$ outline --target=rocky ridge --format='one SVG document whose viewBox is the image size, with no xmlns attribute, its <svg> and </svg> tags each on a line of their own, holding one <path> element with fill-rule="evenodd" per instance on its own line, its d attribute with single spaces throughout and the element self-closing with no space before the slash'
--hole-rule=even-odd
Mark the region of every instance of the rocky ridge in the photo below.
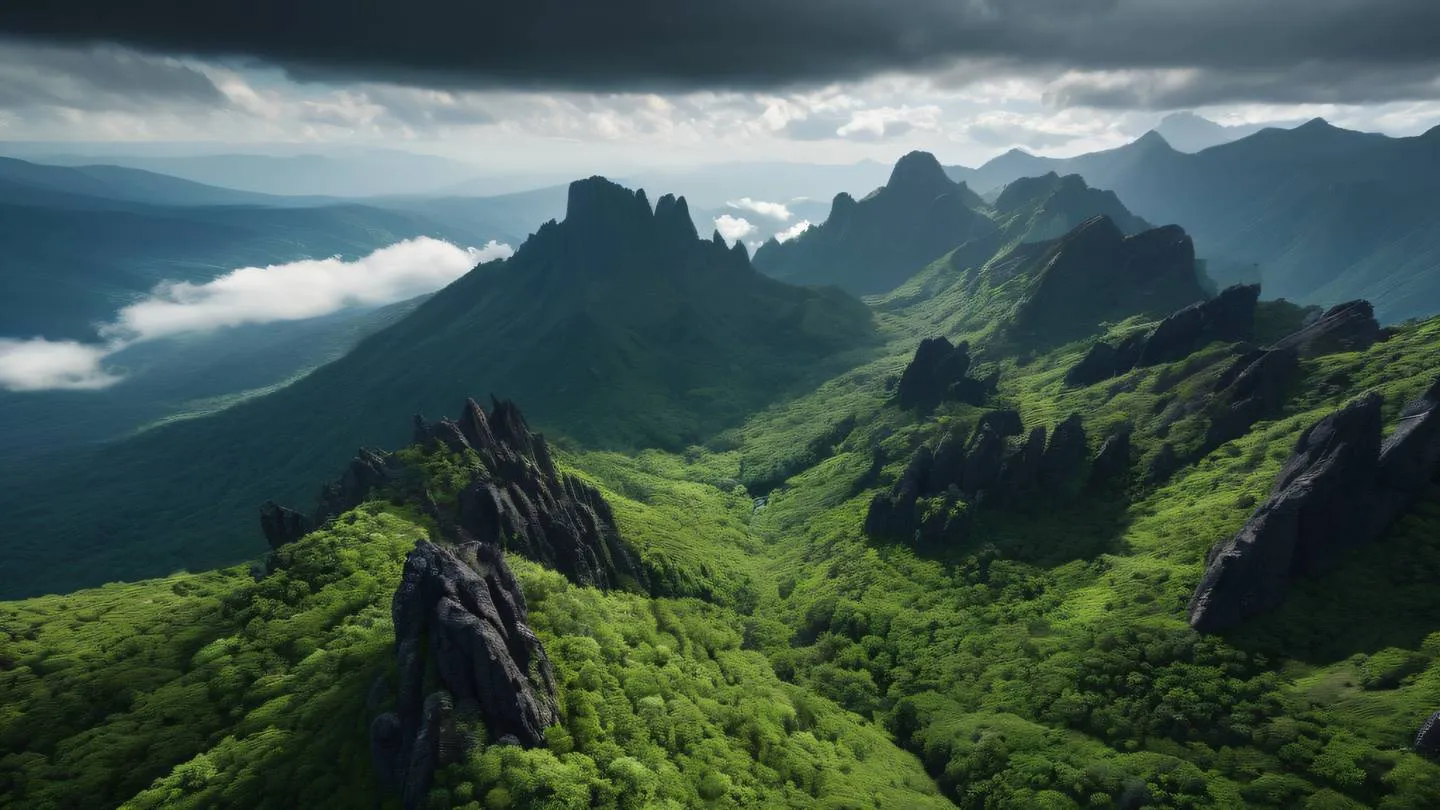
<svg viewBox="0 0 1440 810">
<path fill-rule="evenodd" d="M 1094 493 L 1125 484 L 1131 468 L 1129 430 L 1121 429 L 1107 438 L 1092 461 L 1086 432 L 1078 413 L 1070 416 L 1049 430 L 1037 425 L 1021 440 L 1024 430 L 1019 414 L 1013 411 L 993 411 L 983 415 L 966 440 L 956 431 L 943 436 L 936 446 L 920 445 L 888 493 L 876 493 L 868 510 L 864 529 L 872 536 L 904 541 L 961 543 L 967 538 L 975 509 L 1028 509 L 1043 492 L 1048 504 L 1068 502 L 1083 493 Z"/>
<path fill-rule="evenodd" d="M 1189 604 L 1190 624 L 1201 632 L 1222 632 L 1257 614 L 1277 607 L 1284 600 L 1286 585 L 1294 578 L 1331 569 L 1345 552 L 1378 540 L 1433 481 L 1440 458 L 1440 384 L 1439 380 L 1424 395 L 1406 406 L 1393 433 L 1382 442 L 1381 397 L 1370 394 L 1323 418 L 1302 434 L 1267 498 L 1235 536 L 1213 547 L 1207 557 L 1207 568 Z"/>
<path fill-rule="evenodd" d="M 370 727 L 372 758 L 384 784 L 402 796 L 405 808 L 424 808 L 436 770 L 456 761 L 478 741 L 471 730 L 482 722 L 492 741 L 530 746 L 542 743 L 544 729 L 559 720 L 554 676 L 542 644 L 530 629 L 523 592 L 505 560 L 506 550 L 523 554 L 557 570 L 581 585 L 647 590 L 649 578 L 633 552 L 622 542 L 610 507 L 596 489 L 557 469 L 544 437 L 531 431 L 518 406 L 494 399 L 489 413 L 468 399 L 458 420 L 415 417 L 414 442 L 424 453 L 444 455 L 468 472 L 469 480 L 455 498 L 438 498 L 427 487 L 412 455 L 362 449 L 338 480 L 324 487 L 312 519 L 270 502 L 261 508 L 261 525 L 272 548 L 270 570 L 286 565 L 286 545 L 367 500 L 384 496 L 415 502 L 435 521 L 439 535 L 419 542 L 408 556 L 392 602 L 398 683 L 376 682 L 371 695 L 372 712 L 393 699 L 395 709 L 377 714 Z"/>
</svg>

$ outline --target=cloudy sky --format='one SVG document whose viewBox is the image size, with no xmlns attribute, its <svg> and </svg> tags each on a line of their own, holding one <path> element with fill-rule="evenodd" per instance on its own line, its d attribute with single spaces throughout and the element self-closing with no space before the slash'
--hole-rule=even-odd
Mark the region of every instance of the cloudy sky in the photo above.
<svg viewBox="0 0 1440 810">
<path fill-rule="evenodd" d="M 909 148 L 930 148 L 946 161 L 974 164 L 1014 146 L 1049 154 L 1070 154 L 1117 145 L 1146 131 L 1168 110 L 1193 109 L 1225 124 L 1326 117 L 1340 125 L 1401 135 L 1417 134 L 1440 121 L 1440 1 L 1408 0 L 732 0 L 722 3 L 651 0 L 375 0 L 294 0 L 287 2 L 152 0 L 141 9 L 111 0 L 8 0 L 0 6 L 0 140 L 380 143 L 460 157 L 486 167 L 570 171 L 605 165 L 673 164 L 765 159 L 846 162 L 868 157 L 888 161 Z"/>
</svg>

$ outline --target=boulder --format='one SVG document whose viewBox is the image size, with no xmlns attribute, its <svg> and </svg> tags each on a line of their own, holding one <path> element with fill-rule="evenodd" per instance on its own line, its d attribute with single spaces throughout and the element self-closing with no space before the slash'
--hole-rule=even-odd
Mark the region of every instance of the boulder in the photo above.
<svg viewBox="0 0 1440 810">
<path fill-rule="evenodd" d="M 1103 341 L 1096 341 L 1080 361 L 1068 370 L 1065 377 L 1066 384 L 1075 387 L 1093 385 L 1111 378 L 1120 373 L 1116 348 Z"/>
<path fill-rule="evenodd" d="M 1092 491 L 1101 491 L 1123 483 L 1127 479 L 1131 465 L 1131 434 L 1128 429 L 1118 431 L 1106 438 L 1092 463 L 1087 488 Z"/>
<path fill-rule="evenodd" d="M 313 520 L 315 525 L 321 526 L 343 513 L 355 508 L 398 479 L 403 466 L 393 454 L 362 447 L 353 458 L 340 478 L 325 486 L 322 490 Z"/>
<path fill-rule="evenodd" d="M 1277 415 L 1284 406 L 1291 384 L 1300 372 L 1298 352 L 1293 348 L 1283 348 L 1248 352 L 1237 357 L 1216 381 L 1213 398 L 1208 406 L 1210 421 L 1200 454 L 1204 454 L 1228 442 L 1241 437 L 1258 421 Z"/>
<path fill-rule="evenodd" d="M 527 625 L 528 614 L 522 592 L 501 553 L 494 545 L 471 542 L 450 549 L 422 539 L 408 556 L 392 603 L 399 685 L 396 712 L 379 715 L 371 724 L 371 749 L 383 781 L 400 786 L 406 808 L 423 807 L 436 770 L 463 755 L 453 716 L 456 702 L 475 705 L 491 738 L 512 734 L 523 746 L 541 745 L 545 728 L 559 721 L 553 671 L 541 643 Z M 433 672 L 434 691 L 426 689 Z"/>
<path fill-rule="evenodd" d="M 310 521 L 298 511 L 267 501 L 260 509 L 260 519 L 262 531 L 271 550 L 278 550 L 281 546 L 297 541 L 311 530 Z"/>
<path fill-rule="evenodd" d="M 897 400 L 901 408 L 927 410 L 934 407 L 944 400 L 968 392 L 951 390 L 955 385 L 965 383 L 971 363 L 966 342 L 954 347 L 944 336 L 922 340 L 915 355 L 902 374 L 897 387 Z"/>
<path fill-rule="evenodd" d="M 1332 569 L 1347 552 L 1380 538 L 1414 503 L 1433 480 L 1440 457 L 1440 384 L 1438 380 L 1426 393 L 1403 409 L 1397 429 L 1382 444 L 1381 399 L 1373 393 L 1326 417 L 1304 432 L 1275 482 L 1269 496 L 1236 536 L 1214 547 L 1207 558 L 1207 569 L 1189 605 L 1191 625 L 1202 632 L 1222 631 L 1255 614 L 1279 606 L 1291 578 Z"/>
<path fill-rule="evenodd" d="M 1073 483 L 1088 459 L 1087 437 L 1079 414 L 1072 414 L 1054 428 L 1040 466 L 1040 485 L 1042 490 L 1053 493 L 1069 493 Z"/>
<path fill-rule="evenodd" d="M 1356 300 L 1332 307 L 1316 320 L 1308 323 L 1299 330 L 1277 342 L 1275 348 L 1292 348 L 1302 357 L 1311 357 L 1334 353 L 1365 350 L 1381 339 L 1382 331 L 1374 316 L 1373 307 L 1368 301 Z"/>
<path fill-rule="evenodd" d="M 1032 502 L 1039 489 L 1046 444 L 1047 430 L 1043 425 L 1033 428 L 1024 443 L 1007 454 L 1002 464 L 998 495 L 1006 502 L 1012 504 L 1024 504 Z"/>
<path fill-rule="evenodd" d="M 969 499 L 974 500 L 983 492 L 990 492 L 995 488 L 1000 478 L 1001 468 L 1005 453 L 1006 445 L 1004 437 L 983 422 L 981 427 L 973 436 L 966 449 L 963 473 L 960 482 L 960 489 Z"/>
<path fill-rule="evenodd" d="M 1431 715 L 1420 727 L 1415 737 L 1413 746 L 1416 753 L 1431 760 L 1440 759 L 1440 710 Z"/>
<path fill-rule="evenodd" d="M 1019 436 L 1023 431 L 1023 425 L 1019 412 L 1012 410 L 995 410 L 983 414 L 976 426 L 975 433 L 988 428 L 1001 437 Z"/>
<path fill-rule="evenodd" d="M 1224 290 L 1216 297 L 1184 307 L 1166 318 L 1147 339 L 1138 362 L 1142 366 L 1150 366 L 1182 359 L 1207 344 L 1216 341 L 1243 341 L 1253 337 L 1255 311 L 1260 291 L 1260 285 L 1235 285 Z"/>
</svg>

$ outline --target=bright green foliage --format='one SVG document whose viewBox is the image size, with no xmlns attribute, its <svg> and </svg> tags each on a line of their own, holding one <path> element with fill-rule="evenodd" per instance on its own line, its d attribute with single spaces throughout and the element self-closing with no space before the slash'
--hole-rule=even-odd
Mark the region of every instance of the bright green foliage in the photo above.
<svg viewBox="0 0 1440 810">
<path fill-rule="evenodd" d="M 388 669 L 393 638 L 388 606 L 404 555 L 425 532 L 405 520 L 372 509 L 353 512 L 287 550 L 288 568 L 257 583 L 242 569 L 123 585 L 3 605 L 0 616 L 6 635 L 0 689 L 5 698 L 0 715 L 0 806 L 41 809 L 115 806 L 133 797 L 133 807 L 365 806 L 378 790 L 368 764 L 366 697 L 373 679 Z"/>
<path fill-rule="evenodd" d="M 530 751 L 498 745 L 482 749 L 444 775 L 454 808 L 474 799 L 486 806 L 577 808 L 600 807 L 939 807 L 947 805 L 914 758 L 897 749 L 882 730 L 797 687 L 779 682 L 763 655 L 742 648 L 741 624 L 733 612 L 695 600 L 654 600 L 575 587 L 559 575 L 528 564 L 514 564 L 529 601 L 532 622 L 558 671 L 564 724 L 547 732 L 547 747 Z"/>
<path fill-rule="evenodd" d="M 1384 394 L 1388 420 L 1440 370 L 1440 319 L 1405 326 L 1370 350 L 1306 360 L 1284 411 L 1153 486 L 1134 478 L 1125 491 L 1010 510 L 940 501 L 927 505 L 973 516 L 967 540 L 947 546 L 880 543 L 861 532 L 868 502 L 890 485 L 916 446 L 971 427 L 985 409 L 949 402 L 923 418 L 888 404 L 890 388 L 922 335 L 972 340 L 981 363 L 1002 373 L 991 407 L 1015 408 L 1029 428 L 1081 414 L 1092 447 L 1121 424 L 1133 430 L 1134 462 L 1142 467 L 1169 441 L 1184 455 L 1201 447 L 1204 413 L 1166 414 L 1171 405 L 1210 390 L 1232 347 L 1213 345 L 1186 359 L 1077 389 L 1063 381 L 1090 341 L 1043 350 L 1006 344 L 1003 326 L 1023 289 L 1005 261 L 969 256 L 961 249 L 875 304 L 882 345 L 874 356 L 801 397 L 769 405 L 707 442 L 676 452 L 560 448 L 561 465 L 599 486 L 665 599 L 583 589 L 527 560 L 513 559 L 537 632 L 557 670 L 563 720 L 537 749 L 485 746 L 442 773 L 428 804 L 436 808 L 697 807 L 1236 808 L 1440 807 L 1440 767 L 1408 750 L 1416 728 L 1440 703 L 1440 487 L 1381 541 L 1352 554 L 1333 572 L 1293 583 L 1283 606 L 1222 637 L 1191 632 L 1184 615 L 1208 549 L 1237 530 L 1267 493 L 1300 433 L 1322 416 L 1369 389 Z M 388 604 L 405 550 L 427 530 L 411 504 L 371 504 L 282 552 L 288 566 L 257 584 L 239 570 L 176 577 L 0 606 L 0 792 L 13 806 L 260 807 L 300 797 L 325 806 L 374 806 L 376 791 L 364 741 L 371 682 L 391 667 Z M 442 501 L 466 478 L 464 457 L 404 451 L 418 479 Z M 1262 307 L 1260 330 L 1282 332 L 1301 314 L 1280 304 Z M 1148 327 L 1143 317 L 1094 327 L 1112 338 Z"/>
</svg>

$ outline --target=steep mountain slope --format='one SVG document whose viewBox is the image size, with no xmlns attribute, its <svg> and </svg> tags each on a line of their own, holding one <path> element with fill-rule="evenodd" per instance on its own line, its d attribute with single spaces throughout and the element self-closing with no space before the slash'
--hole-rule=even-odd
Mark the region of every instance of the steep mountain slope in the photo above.
<svg viewBox="0 0 1440 810">
<path fill-rule="evenodd" d="M 112 367 L 124 370 L 124 379 L 106 390 L 0 392 L 0 441 L 7 449 L 0 470 L 32 464 L 37 457 L 70 453 L 81 447 L 117 439 L 161 422 L 214 412 L 288 383 L 318 367 L 344 355 L 364 338 L 412 312 L 425 296 L 378 308 L 349 309 L 318 318 L 233 327 L 216 332 L 185 335 L 133 345 L 107 358 Z"/>
<path fill-rule="evenodd" d="M 754 272 L 743 249 L 697 238 L 685 201 L 666 195 L 652 211 L 645 197 L 597 178 L 571 184 L 566 220 L 545 224 L 508 260 L 484 264 L 425 302 L 411 315 L 360 343 L 352 353 L 285 388 L 210 417 L 170 425 L 45 469 L 12 475 L 0 500 L 15 520 L 0 569 L 0 592 L 51 590 L 117 576 L 132 577 L 241 559 L 255 549 L 252 508 L 268 496 L 295 501 L 362 443 L 398 444 L 396 413 L 441 413 L 475 390 L 522 398 L 538 425 L 589 446 L 682 448 L 733 426 L 750 412 L 866 358 L 874 336 L 869 310 L 837 290 L 794 288 Z M 78 505 L 57 521 L 49 493 L 61 489 Z M 71 566 L 76 555 L 107 565 Z"/>
<path fill-rule="evenodd" d="M 1268 294 L 1304 303 L 1328 306 L 1356 298 L 1371 300 L 1382 320 L 1391 322 L 1440 312 L 1440 229 L 1440 128 L 1410 139 L 1341 130 L 1318 118 L 1293 130 L 1271 129 L 1195 154 L 1178 153 L 1154 132 L 1123 148 L 1068 159 L 1000 158 L 977 170 L 952 172 L 978 188 L 1000 185 L 1045 170 L 1080 174 L 1092 185 L 1114 190 L 1136 213 L 1151 221 L 1184 223 L 1220 285 L 1244 281 L 1263 281 Z"/>
<path fill-rule="evenodd" d="M 833 283 L 855 294 L 885 293 L 922 267 L 960 244 L 994 231 L 995 225 L 980 210 L 984 203 L 964 185 L 950 181 L 932 154 L 915 151 L 898 161 L 886 185 L 857 202 L 849 194 L 836 195 L 826 222 L 784 243 L 769 241 L 756 251 L 755 265 L 770 276 L 795 283 Z"/>
</svg>

